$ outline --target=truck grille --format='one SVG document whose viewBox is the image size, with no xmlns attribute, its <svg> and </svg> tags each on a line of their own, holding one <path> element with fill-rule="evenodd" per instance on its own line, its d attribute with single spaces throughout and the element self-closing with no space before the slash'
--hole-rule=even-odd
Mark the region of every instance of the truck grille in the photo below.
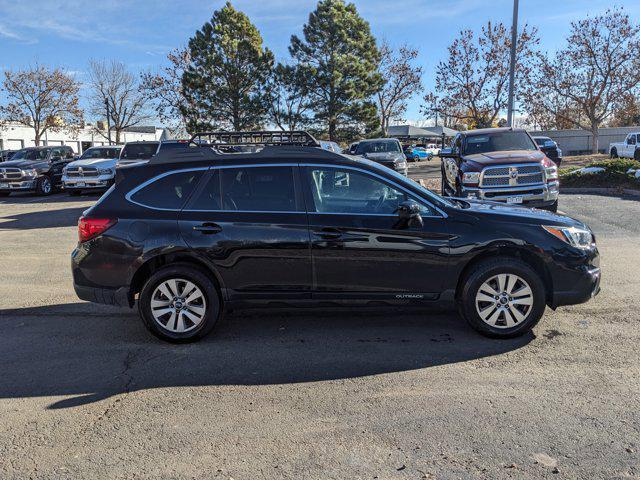
<svg viewBox="0 0 640 480">
<path fill-rule="evenodd" d="M 521 166 L 489 167 L 484 169 L 481 175 L 480 187 L 513 186 L 530 185 L 543 183 L 543 173 L 541 165 L 525 165 Z"/>
<path fill-rule="evenodd" d="M 22 171 L 18 168 L 0 168 L 0 180 L 20 180 L 22 177 Z"/>
<path fill-rule="evenodd" d="M 67 169 L 67 177 L 76 177 L 80 178 L 89 177 L 94 177 L 98 176 L 98 169 L 91 167 L 74 167 Z"/>
</svg>

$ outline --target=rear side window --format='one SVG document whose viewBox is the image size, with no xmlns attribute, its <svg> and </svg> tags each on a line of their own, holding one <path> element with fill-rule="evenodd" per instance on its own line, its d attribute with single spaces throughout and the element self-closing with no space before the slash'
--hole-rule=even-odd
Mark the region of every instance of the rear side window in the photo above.
<svg viewBox="0 0 640 480">
<path fill-rule="evenodd" d="M 224 168 L 212 172 L 209 180 L 196 199 L 190 204 L 189 208 L 195 210 L 253 211 L 262 212 L 279 212 L 296 211 L 295 191 L 292 167 L 240 167 L 236 168 Z"/>
<path fill-rule="evenodd" d="M 185 172 L 172 173 L 160 178 L 145 186 L 131 195 L 130 199 L 134 202 L 149 207 L 155 208 L 177 210 L 181 209 L 185 201 L 189 198 L 202 174 L 202 171 L 189 171 Z"/>
</svg>

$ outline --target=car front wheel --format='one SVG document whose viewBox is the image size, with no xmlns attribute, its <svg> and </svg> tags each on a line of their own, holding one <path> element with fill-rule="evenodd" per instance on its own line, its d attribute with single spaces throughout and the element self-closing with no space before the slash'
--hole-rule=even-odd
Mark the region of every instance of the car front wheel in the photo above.
<svg viewBox="0 0 640 480">
<path fill-rule="evenodd" d="M 42 176 L 37 179 L 36 186 L 36 194 L 44 196 L 50 195 L 52 192 L 52 184 L 50 178 L 46 176 Z"/>
<path fill-rule="evenodd" d="M 140 315 L 146 327 L 155 335 L 164 340 L 172 342 L 186 342 L 198 340 L 210 332 L 216 324 L 220 314 L 220 298 L 214 284 L 206 273 L 189 265 L 177 264 L 162 268 L 152 275 L 145 284 L 139 296 L 138 305 Z"/>
<path fill-rule="evenodd" d="M 546 304 L 544 284 L 538 274 L 527 264 L 517 259 L 503 258 L 481 262 L 473 268 L 464 281 L 459 300 L 462 315 L 472 327 L 483 335 L 496 338 L 510 338 L 522 335 L 531 330 L 539 321 L 544 313 Z"/>
</svg>

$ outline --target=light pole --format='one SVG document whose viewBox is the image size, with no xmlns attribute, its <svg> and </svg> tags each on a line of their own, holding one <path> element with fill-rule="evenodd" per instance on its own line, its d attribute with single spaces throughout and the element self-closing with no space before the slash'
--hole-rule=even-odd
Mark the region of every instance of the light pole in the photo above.
<svg viewBox="0 0 640 480">
<path fill-rule="evenodd" d="M 519 0 L 514 0 L 513 9 L 513 16 L 511 36 L 510 66 L 509 77 L 508 105 L 507 118 L 507 126 L 513 127 L 514 94 L 515 68 L 516 58 L 518 11 L 518 6 Z"/>
<path fill-rule="evenodd" d="M 109 103 L 107 98 L 105 98 L 106 114 L 107 114 L 106 118 L 107 122 L 107 132 L 108 144 L 110 145 L 112 144 L 111 140 L 110 131 L 110 110 Z"/>
</svg>

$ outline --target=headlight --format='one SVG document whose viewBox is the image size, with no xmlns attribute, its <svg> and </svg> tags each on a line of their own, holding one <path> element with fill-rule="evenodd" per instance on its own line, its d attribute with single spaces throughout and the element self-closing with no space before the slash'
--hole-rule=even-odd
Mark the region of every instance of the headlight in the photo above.
<svg viewBox="0 0 640 480">
<path fill-rule="evenodd" d="M 550 166 L 552 167 L 547 167 L 545 168 L 545 172 L 547 180 L 553 180 L 558 179 L 558 170 L 557 166 Z"/>
<path fill-rule="evenodd" d="M 562 151 L 558 146 L 557 151 L 558 157 L 562 157 Z"/>
<path fill-rule="evenodd" d="M 113 175 L 114 173 L 113 169 L 112 169 L 106 168 L 108 169 L 100 169 L 98 170 L 98 174 L 102 176 L 103 175 Z"/>
<path fill-rule="evenodd" d="M 26 177 L 36 177 L 37 175 L 37 171 L 34 169 L 25 169 L 27 170 L 22 170 L 22 175 Z"/>
<path fill-rule="evenodd" d="M 479 182 L 480 173 L 478 172 L 465 172 L 462 177 L 462 180 L 463 184 L 478 184 Z"/>
<path fill-rule="evenodd" d="M 548 232 L 563 241 L 577 248 L 584 249 L 589 248 L 594 243 L 594 239 L 592 233 L 586 229 L 575 227 L 556 227 L 543 225 L 542 227 Z"/>
</svg>

